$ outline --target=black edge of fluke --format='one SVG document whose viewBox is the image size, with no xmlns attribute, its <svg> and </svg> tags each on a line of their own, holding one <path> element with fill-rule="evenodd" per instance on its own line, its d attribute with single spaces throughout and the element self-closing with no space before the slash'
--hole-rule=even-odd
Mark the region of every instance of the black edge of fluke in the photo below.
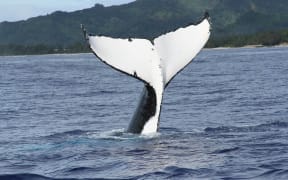
<svg viewBox="0 0 288 180">
<path fill-rule="evenodd" d="M 199 21 L 195 23 L 191 23 L 185 27 L 192 25 L 197 25 L 204 21 L 206 18 L 207 20 L 210 25 L 210 29 L 209 30 L 211 34 L 212 28 L 211 18 L 210 16 L 208 12 L 209 11 L 205 11 L 204 15 L 203 16 Z M 185 66 L 171 78 L 169 82 L 166 83 L 165 88 L 166 89 L 172 80 L 180 73 L 190 64 L 192 63 L 192 61 Z"/>
<path fill-rule="evenodd" d="M 201 17 L 198 22 L 189 24 L 192 25 L 198 25 L 199 24 L 206 19 L 207 19 L 210 25 L 211 25 L 211 18 L 208 12 L 209 11 L 205 11 L 203 17 L 202 15 L 202 19 Z"/>
<path fill-rule="evenodd" d="M 208 11 L 205 11 L 203 19 L 210 19 L 210 15 L 209 15 Z"/>
<path fill-rule="evenodd" d="M 174 32 L 182 28 L 185 28 L 192 25 L 196 25 L 195 26 L 200 24 L 201 23 L 205 20 L 207 19 L 208 23 L 209 21 L 210 27 L 210 33 L 211 31 L 211 25 L 212 25 L 210 16 L 208 12 L 209 11 L 205 11 L 203 16 L 197 21 L 195 22 L 191 22 L 182 26 L 176 28 L 170 31 L 168 31 L 159 36 L 152 38 L 154 39 L 149 41 L 154 45 L 154 43 L 155 39 L 159 38 L 161 36 Z"/>
<path fill-rule="evenodd" d="M 207 19 L 208 23 L 209 21 L 210 27 L 210 33 L 212 29 L 212 21 L 209 13 L 207 12 L 209 11 L 205 11 L 204 16 L 202 21 L 206 19 Z"/>
<path fill-rule="evenodd" d="M 95 53 L 91 47 L 90 43 L 89 42 L 89 36 L 94 36 L 94 35 L 89 33 L 88 35 L 86 28 L 85 30 L 85 28 L 83 24 L 80 25 L 80 26 L 83 32 L 84 37 L 87 43 L 88 48 L 89 48 L 94 55 L 105 64 L 112 68 L 113 69 L 114 69 L 122 73 L 135 78 L 139 80 L 145 84 L 149 85 L 149 83 L 138 77 L 137 72 L 136 72 L 133 74 L 129 74 L 126 72 L 116 68 L 111 65 L 107 63 L 106 62 L 105 60 L 101 58 Z M 101 36 L 103 35 L 98 35 Z M 135 75 L 136 73 L 136 77 Z"/>
</svg>

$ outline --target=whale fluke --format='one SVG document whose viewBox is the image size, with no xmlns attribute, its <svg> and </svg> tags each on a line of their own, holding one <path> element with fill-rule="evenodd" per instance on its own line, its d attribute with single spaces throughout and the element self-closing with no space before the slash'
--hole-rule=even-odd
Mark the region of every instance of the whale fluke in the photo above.
<svg viewBox="0 0 288 180">
<path fill-rule="evenodd" d="M 152 40 L 133 38 L 124 39 L 99 36 L 88 35 L 84 27 L 81 24 L 85 38 L 94 54 L 103 62 L 113 68 L 137 79 L 141 81 L 145 84 L 138 107 L 127 130 L 129 133 L 144 134 L 154 133 L 158 131 L 161 107 L 163 95 L 165 89 L 173 78 L 190 63 L 206 44 L 210 36 L 210 24 L 208 14 L 205 14 L 205 17 L 196 25 L 192 24 L 162 35 Z"/>
</svg>

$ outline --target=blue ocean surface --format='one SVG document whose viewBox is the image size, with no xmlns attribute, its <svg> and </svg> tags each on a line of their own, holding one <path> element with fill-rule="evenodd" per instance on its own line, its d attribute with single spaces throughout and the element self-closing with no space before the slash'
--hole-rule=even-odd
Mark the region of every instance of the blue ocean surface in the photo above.
<svg viewBox="0 0 288 180">
<path fill-rule="evenodd" d="M 171 82 L 165 93 L 161 117 L 159 133 L 149 136 L 139 136 L 125 133 L 136 106 L 144 83 L 120 73 L 103 64 L 90 54 L 55 55 L 0 57 L 0 180 L 71 179 L 284 179 L 288 179 L 288 48 L 282 47 L 266 48 L 207 49 L 201 52 L 193 62 Z"/>
</svg>

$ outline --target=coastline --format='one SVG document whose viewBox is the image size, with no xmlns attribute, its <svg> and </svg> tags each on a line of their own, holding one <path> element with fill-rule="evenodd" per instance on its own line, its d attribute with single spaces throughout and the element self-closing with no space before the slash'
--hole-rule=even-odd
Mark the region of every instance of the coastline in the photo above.
<svg viewBox="0 0 288 180">
<path fill-rule="evenodd" d="M 288 48 L 288 42 L 284 42 L 286 43 L 282 43 L 275 45 L 271 46 L 267 46 L 260 44 L 254 44 L 237 47 L 229 46 L 225 47 L 227 46 L 211 47 L 206 47 L 202 49 L 209 50 L 221 50 L 228 49 L 245 48 L 270 48 L 268 47 L 275 48 Z M 9 57 L 18 56 L 16 57 L 23 56 L 33 56 L 50 55 L 62 55 L 85 54 L 89 54 L 93 52 L 89 52 L 85 51 L 86 52 L 81 51 L 83 52 L 65 52 L 61 53 L 57 52 L 55 53 L 43 53 L 20 54 L 16 53 L 14 54 L 10 54 L 4 55 L 0 54 L 0 57 Z"/>
<path fill-rule="evenodd" d="M 244 48 L 270 48 L 268 47 L 274 48 L 272 47 L 277 48 L 288 48 L 288 43 L 282 43 L 275 45 L 271 46 L 267 46 L 260 44 L 248 45 L 237 47 L 227 46 L 211 48 L 204 48 L 207 49 L 220 49 L 218 50 L 225 49 L 229 49 Z"/>
</svg>

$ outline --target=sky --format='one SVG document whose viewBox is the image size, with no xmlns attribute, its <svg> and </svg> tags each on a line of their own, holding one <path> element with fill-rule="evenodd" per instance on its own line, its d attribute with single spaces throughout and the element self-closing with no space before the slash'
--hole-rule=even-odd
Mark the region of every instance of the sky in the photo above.
<svg viewBox="0 0 288 180">
<path fill-rule="evenodd" d="M 31 17 L 42 15 L 46 15 L 58 10 L 71 12 L 72 11 L 78 10 L 91 7 L 97 3 L 102 4 L 106 6 L 117 5 L 131 2 L 136 0 L 0 0 L 0 22 L 5 21 L 12 21 L 25 20 Z"/>
</svg>

